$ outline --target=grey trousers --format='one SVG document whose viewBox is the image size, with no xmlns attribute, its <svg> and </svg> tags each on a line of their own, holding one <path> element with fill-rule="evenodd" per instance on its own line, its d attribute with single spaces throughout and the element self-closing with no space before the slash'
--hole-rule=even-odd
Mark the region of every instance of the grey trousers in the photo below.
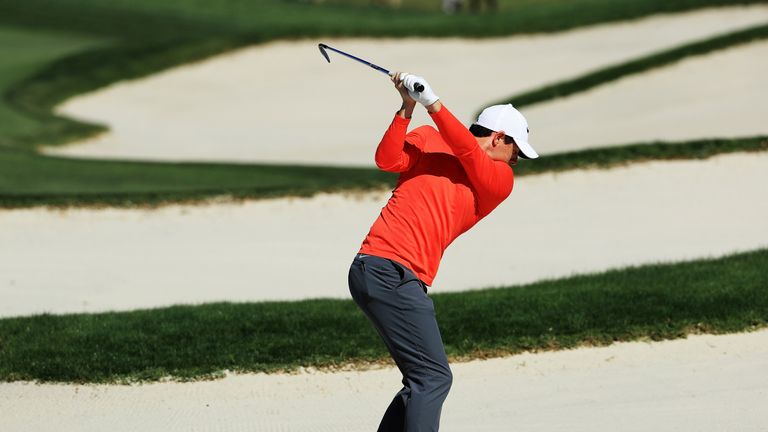
<svg viewBox="0 0 768 432">
<path fill-rule="evenodd" d="M 354 300 L 371 322 L 383 340 L 402 375 L 403 388 L 398 392 L 387 409 L 378 428 L 378 432 L 426 432 L 438 431 L 441 410 L 452 383 L 452 376 L 436 319 L 433 302 L 427 295 L 426 285 L 409 269 L 396 261 L 375 256 L 358 254 L 351 264 L 348 279 L 350 292 Z"/>
</svg>

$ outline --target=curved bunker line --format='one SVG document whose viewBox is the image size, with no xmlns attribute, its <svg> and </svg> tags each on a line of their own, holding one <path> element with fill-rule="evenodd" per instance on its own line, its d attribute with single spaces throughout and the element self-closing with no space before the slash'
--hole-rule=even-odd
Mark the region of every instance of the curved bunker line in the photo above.
<svg viewBox="0 0 768 432">
<path fill-rule="evenodd" d="M 768 134 L 768 123 L 764 120 L 768 109 L 768 101 L 762 96 L 768 92 L 768 84 L 765 79 L 768 74 L 768 40 L 752 42 L 736 47 L 686 59 L 677 63 L 637 75 L 631 75 L 584 92 L 534 105 L 524 109 L 530 125 L 546 125 L 536 130 L 536 136 L 550 154 L 581 148 L 602 148 L 629 141 L 651 142 L 661 140 L 681 141 L 717 137 L 759 135 Z"/>
<path fill-rule="evenodd" d="M 713 53 L 724 49 L 731 48 L 768 38 L 768 23 L 676 47 L 623 63 L 600 69 L 572 79 L 552 84 L 507 98 L 501 100 L 496 103 L 511 103 L 519 108 L 528 106 L 583 92 L 619 79 L 654 70 L 690 58 Z"/>
<path fill-rule="evenodd" d="M 701 335 L 673 341 L 620 343 L 606 347 L 558 351 L 452 364 L 454 383 L 444 407 L 441 424 L 445 430 L 499 431 L 515 426 L 527 430 L 566 430 L 580 432 L 711 430 L 757 431 L 768 422 L 768 412 L 763 409 L 768 400 L 768 377 L 764 372 L 768 364 L 768 329 L 756 332 L 718 336 Z M 324 373 L 309 370 L 299 374 L 250 374 L 229 376 L 217 381 L 120 386 L 12 383 L 0 383 L 0 407 L 9 407 L 0 416 L 0 430 L 51 429 L 66 431 L 116 430 L 177 431 L 194 429 L 317 430 L 359 431 L 373 430 L 392 395 L 398 390 L 399 371 L 392 366 L 377 370 Z M 338 398 L 345 398 L 345 409 L 338 410 Z"/>
<path fill-rule="evenodd" d="M 319 297 L 348 298 L 346 272 L 356 250 L 390 193 L 385 191 L 350 197 L 340 194 L 322 194 L 312 198 L 275 199 L 203 206 L 171 206 L 155 210 L 123 209 L 74 209 L 61 211 L 38 208 L 0 212 L 0 280 L 0 316 L 5 317 L 45 312 L 57 313 L 120 310 L 217 301 L 293 300 Z M 474 228 L 472 235 L 459 237 L 446 252 L 432 290 L 444 292 L 523 283 L 652 262 L 691 259 L 759 248 L 768 245 L 768 201 L 764 199 L 768 152 L 727 154 L 704 160 L 650 162 L 604 170 L 582 170 L 520 177 L 510 198 Z M 509 250 L 525 244 L 523 253 L 510 261 Z M 47 272 L 40 272 L 40 263 L 46 263 Z"/>
<path fill-rule="evenodd" d="M 115 85 L 100 91 L 72 99 L 60 107 L 60 113 L 111 124 L 114 132 L 67 147 L 45 150 L 50 153 L 76 156 L 134 159 L 287 162 L 371 165 L 371 131 L 380 131 L 391 112 L 384 100 L 397 105 L 396 96 L 386 81 L 362 68 L 329 68 L 317 54 L 316 41 L 277 42 L 238 51 L 195 64 L 170 70 L 145 79 Z M 768 19 L 768 7 L 760 5 L 746 8 L 726 8 L 649 18 L 628 23 L 604 25 L 550 35 L 528 36 L 478 41 L 454 39 L 424 40 L 348 40 L 326 41 L 355 52 L 376 54 L 376 62 L 394 66 L 400 64 L 427 76 L 458 117 L 470 121 L 474 111 L 488 101 L 498 99 L 500 86 L 508 93 L 533 88 L 602 67 L 711 35 L 751 26 Z M 514 52 L 515 56 L 504 56 L 516 76 L 512 83 L 503 75 L 484 76 L 484 86 L 448 86 L 459 75 L 473 76 L 472 55 L 479 61 L 490 56 L 498 57 L 498 52 Z M 340 82 L 359 89 L 359 99 L 382 102 L 349 109 L 346 103 L 329 110 L 329 101 L 337 100 Z M 312 131 L 312 139 L 286 142 L 285 131 L 297 127 L 292 117 L 283 113 L 296 111 L 295 100 L 301 100 L 301 129 Z M 300 93 L 290 93 L 297 81 L 308 83 Z M 427 121 L 426 115 L 418 110 L 413 124 Z M 269 99 L 270 110 L 259 110 L 256 104 Z M 519 68 L 518 58 L 526 58 L 526 68 Z M 460 64 L 456 62 L 456 52 L 463 53 Z M 427 62 L 420 52 L 431 52 Z M 405 44 L 418 49 L 404 50 Z M 193 130 L 188 125 L 202 125 Z"/>
</svg>

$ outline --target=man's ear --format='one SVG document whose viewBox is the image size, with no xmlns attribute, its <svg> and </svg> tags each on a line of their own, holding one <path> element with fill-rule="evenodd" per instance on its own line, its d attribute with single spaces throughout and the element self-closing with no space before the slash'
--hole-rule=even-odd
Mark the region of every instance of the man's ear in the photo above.
<svg viewBox="0 0 768 432">
<path fill-rule="evenodd" d="M 494 133 L 492 141 L 493 141 L 494 146 L 498 145 L 497 140 L 501 140 L 500 144 L 504 144 L 505 142 L 505 133 L 502 129 L 501 131 L 495 132 Z"/>
</svg>

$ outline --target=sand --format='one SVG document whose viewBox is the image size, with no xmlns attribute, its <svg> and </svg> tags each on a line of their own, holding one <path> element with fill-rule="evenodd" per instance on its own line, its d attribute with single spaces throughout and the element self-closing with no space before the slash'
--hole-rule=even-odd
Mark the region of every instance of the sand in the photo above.
<svg viewBox="0 0 768 432">
<path fill-rule="evenodd" d="M 677 64 L 620 80 L 564 99 L 538 105 L 525 110 L 529 123 L 538 125 L 536 138 L 549 154 L 576 149 L 613 146 L 619 143 L 664 141 L 682 141 L 695 139 L 768 135 L 768 79 L 768 42 L 756 42 L 750 44 L 700 57 L 695 57 Z"/>
<path fill-rule="evenodd" d="M 382 191 L 355 196 L 322 194 L 310 199 L 281 199 L 142 209 L 1 210 L 0 220 L 0 318 L 37 313 L 97 312 L 216 301 L 294 300 L 315 297 L 347 298 L 347 265 L 390 192 Z M 767 155 L 742 153 L 698 161 L 654 162 L 611 169 L 520 177 L 511 198 L 447 250 L 432 293 L 520 283 L 624 266 L 715 256 L 768 246 Z M 55 152 L 70 156 L 170 160 L 262 161 L 370 165 L 375 144 L 399 101 L 383 77 L 340 59 L 324 65 L 313 41 L 266 43 L 74 98 L 59 108 L 65 114 L 110 124 L 111 133 Z M 442 431 L 713 431 L 764 432 L 768 423 L 768 330 L 757 333 L 690 337 L 686 340 L 631 343 L 452 364 L 455 383 L 443 410 Z M 220 381 L 137 385 L 38 385 L 24 382 L 0 383 L 0 431 L 138 431 L 250 430 L 269 431 L 372 431 L 401 380 L 395 368 L 377 370 L 324 373 L 230 375 Z M 758 5 L 663 16 L 554 34 L 487 40 L 323 40 L 353 52 L 369 53 L 378 64 L 424 73 L 460 119 L 470 121 L 475 109 L 496 99 L 684 43 L 767 22 L 768 6 Z M 765 43 L 757 43 L 695 59 L 530 109 L 532 127 L 541 153 L 651 139 L 679 139 L 764 133 L 764 111 Z M 490 56 L 498 60 L 497 73 L 471 79 Z M 470 85 L 453 86 L 459 75 Z"/>
<path fill-rule="evenodd" d="M 40 208 L 0 212 L 0 299 L 0 317 L 43 312 L 98 312 L 226 300 L 232 301 L 293 300 L 317 297 L 348 298 L 347 275 L 349 264 L 373 221 L 390 195 L 389 190 L 357 197 L 325 194 L 312 198 L 278 199 L 198 206 L 171 206 L 156 210 L 124 209 L 75 209 L 63 211 Z M 768 206 L 764 186 L 768 177 L 768 152 L 724 155 L 706 160 L 643 163 L 609 170 L 578 171 L 519 177 L 512 195 L 467 235 L 459 237 L 447 250 L 430 292 L 449 292 L 500 285 L 509 285 L 639 264 L 703 258 L 768 246 Z"/>
<path fill-rule="evenodd" d="M 46 152 L 69 156 L 130 159 L 282 162 L 372 166 L 375 146 L 401 101 L 384 75 L 337 56 L 329 66 L 317 50 L 317 42 L 325 42 L 395 70 L 403 69 L 424 75 L 458 118 L 469 123 L 480 108 L 508 96 L 690 42 L 768 22 L 768 5 L 755 6 L 720 8 L 670 15 L 660 15 L 629 22 L 614 23 L 558 33 L 478 40 L 446 39 L 333 39 L 275 42 L 247 48 L 138 80 L 121 83 L 67 101 L 58 110 L 62 114 L 109 125 L 112 131 L 99 137 Z M 691 66 L 660 71 L 661 78 L 642 78 L 625 91 L 607 92 L 599 104 L 570 115 L 579 105 L 553 103 L 536 110 L 531 120 L 531 140 L 542 155 L 599 144 L 622 144 L 650 136 L 672 139 L 766 132 L 765 98 L 759 99 L 768 60 L 763 47 L 753 57 L 736 55 L 740 63 L 725 66 L 716 54 Z M 670 109 L 691 113 L 685 115 L 673 111 L 668 118 L 658 119 L 661 111 L 644 112 L 637 128 L 650 130 L 636 137 L 621 130 L 634 115 L 635 98 L 642 107 L 672 102 Z M 412 124 L 422 124 L 430 120 L 419 110 Z M 670 86 L 686 91 L 668 92 Z M 662 89 L 668 94 L 652 93 Z"/>
<path fill-rule="evenodd" d="M 452 364 L 454 383 L 442 410 L 441 432 L 475 431 L 584 432 L 724 432 L 764 432 L 768 419 L 768 331 L 759 332 L 721 336 L 691 336 L 687 339 L 652 343 L 640 342 L 616 344 L 606 347 L 521 355 L 495 359 Z M 217 381 L 190 383 L 157 383 L 146 385 L 39 385 L 28 383 L 0 383 L 0 431 L 104 431 L 200 431 L 204 430 L 305 432 L 326 431 L 374 431 L 382 413 L 400 386 L 400 372 L 392 367 L 377 370 L 328 373 L 306 371 L 300 374 L 259 374 L 233 375 Z"/>
</svg>

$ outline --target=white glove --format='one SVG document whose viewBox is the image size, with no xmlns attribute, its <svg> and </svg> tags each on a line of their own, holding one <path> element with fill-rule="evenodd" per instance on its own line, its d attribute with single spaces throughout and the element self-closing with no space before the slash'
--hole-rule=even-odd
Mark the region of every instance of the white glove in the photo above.
<svg viewBox="0 0 768 432">
<path fill-rule="evenodd" d="M 432 90 L 430 86 L 424 78 L 411 74 L 405 73 L 400 76 L 404 85 L 408 90 L 410 97 L 421 104 L 426 107 L 435 103 L 439 98 Z M 414 87 L 417 83 L 422 85 L 425 88 L 420 92 L 415 92 Z"/>
</svg>

